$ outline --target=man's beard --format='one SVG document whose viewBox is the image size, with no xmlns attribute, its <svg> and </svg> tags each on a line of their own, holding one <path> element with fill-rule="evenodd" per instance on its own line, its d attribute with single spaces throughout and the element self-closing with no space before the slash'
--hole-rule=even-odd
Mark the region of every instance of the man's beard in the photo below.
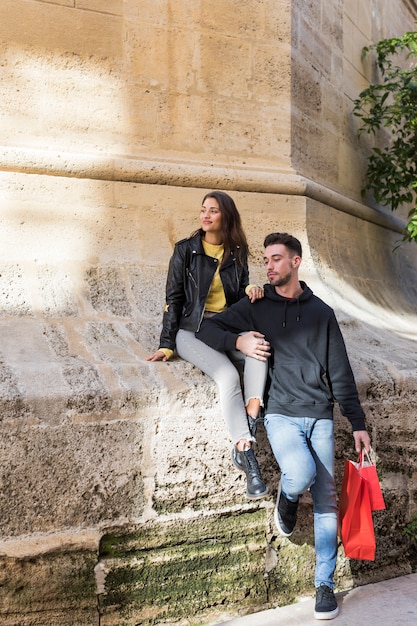
<svg viewBox="0 0 417 626">
<path fill-rule="evenodd" d="M 292 278 L 292 274 L 293 273 L 289 272 L 287 274 L 278 278 L 270 280 L 270 282 L 271 286 L 278 287 L 284 286 L 290 282 Z"/>
</svg>

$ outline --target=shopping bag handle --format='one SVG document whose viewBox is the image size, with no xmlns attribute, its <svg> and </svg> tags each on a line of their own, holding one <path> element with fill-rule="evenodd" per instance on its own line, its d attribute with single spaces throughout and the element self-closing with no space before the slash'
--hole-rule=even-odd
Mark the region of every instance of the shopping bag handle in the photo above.
<svg viewBox="0 0 417 626">
<path fill-rule="evenodd" d="M 358 461 L 359 467 L 365 467 L 372 465 L 376 465 L 375 460 L 374 462 L 375 454 L 372 448 L 370 446 L 369 454 L 363 447 L 359 454 Z"/>
</svg>

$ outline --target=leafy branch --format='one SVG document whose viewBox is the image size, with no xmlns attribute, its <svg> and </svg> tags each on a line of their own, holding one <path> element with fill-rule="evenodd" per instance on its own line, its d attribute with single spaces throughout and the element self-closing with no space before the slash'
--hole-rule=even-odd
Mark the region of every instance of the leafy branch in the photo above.
<svg viewBox="0 0 417 626">
<path fill-rule="evenodd" d="M 353 114 L 361 120 L 362 124 L 359 130 L 359 135 L 365 133 L 374 135 L 378 140 L 379 147 L 373 147 L 367 166 L 365 187 L 362 191 L 370 190 L 373 194 L 376 202 L 389 206 L 394 211 L 404 204 L 415 204 L 408 214 L 408 221 L 403 236 L 403 241 L 417 241 L 417 88 L 417 70 L 415 63 L 417 56 L 417 32 L 407 32 L 401 37 L 382 40 L 368 47 L 363 48 L 362 59 L 374 51 L 381 80 L 370 85 L 362 91 L 354 102 Z M 402 61 L 402 65 L 395 64 L 394 59 Z"/>
</svg>

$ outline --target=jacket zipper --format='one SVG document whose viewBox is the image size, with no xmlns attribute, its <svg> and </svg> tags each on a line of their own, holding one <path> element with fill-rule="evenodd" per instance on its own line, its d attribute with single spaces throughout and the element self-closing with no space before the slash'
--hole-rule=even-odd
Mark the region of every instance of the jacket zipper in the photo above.
<svg viewBox="0 0 417 626">
<path fill-rule="evenodd" d="M 196 288 L 197 288 L 197 284 L 192 274 L 188 268 L 187 269 L 187 275 L 192 281 L 195 287 Z"/>
</svg>

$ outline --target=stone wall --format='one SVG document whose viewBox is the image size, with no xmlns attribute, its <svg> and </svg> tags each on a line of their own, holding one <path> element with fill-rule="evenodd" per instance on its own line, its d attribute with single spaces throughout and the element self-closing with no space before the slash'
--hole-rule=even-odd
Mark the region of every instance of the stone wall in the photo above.
<svg viewBox="0 0 417 626">
<path fill-rule="evenodd" d="M 411 246 L 391 253 L 403 225 L 385 210 L 361 204 L 359 191 L 364 163 L 350 110 L 365 78 L 359 55 L 362 44 L 412 28 L 415 5 L 410 0 L 393 9 L 392 3 L 349 1 L 294 2 L 265 0 L 188 2 L 116 0 L 3 0 L 0 7 L 2 119 L 0 137 L 0 430 L 0 510 L 2 515 L 0 613 L 4 626 L 170 624 L 209 623 L 238 613 L 283 604 L 314 590 L 310 501 L 303 498 L 299 526 L 291 541 L 278 539 L 271 517 L 279 472 L 262 430 L 258 442 L 258 456 L 273 496 L 255 504 L 244 499 L 244 479 L 231 467 L 229 438 L 221 418 L 215 385 L 194 368 L 176 358 L 167 364 L 144 361 L 158 344 L 166 271 L 174 242 L 194 231 L 203 194 L 212 187 L 228 190 L 237 202 L 252 249 L 251 278 L 263 282 L 261 255 L 264 234 L 277 229 L 291 231 L 301 239 L 305 252 L 302 277 L 337 311 L 368 418 L 388 508 L 375 516 L 379 550 L 375 563 L 349 562 L 341 550 L 336 580 L 340 588 L 410 572 L 415 566 L 412 549 L 402 530 L 416 509 L 415 399 L 417 254 Z M 354 453 L 348 423 L 336 414 L 337 474 L 340 485 L 343 460 Z"/>
</svg>

